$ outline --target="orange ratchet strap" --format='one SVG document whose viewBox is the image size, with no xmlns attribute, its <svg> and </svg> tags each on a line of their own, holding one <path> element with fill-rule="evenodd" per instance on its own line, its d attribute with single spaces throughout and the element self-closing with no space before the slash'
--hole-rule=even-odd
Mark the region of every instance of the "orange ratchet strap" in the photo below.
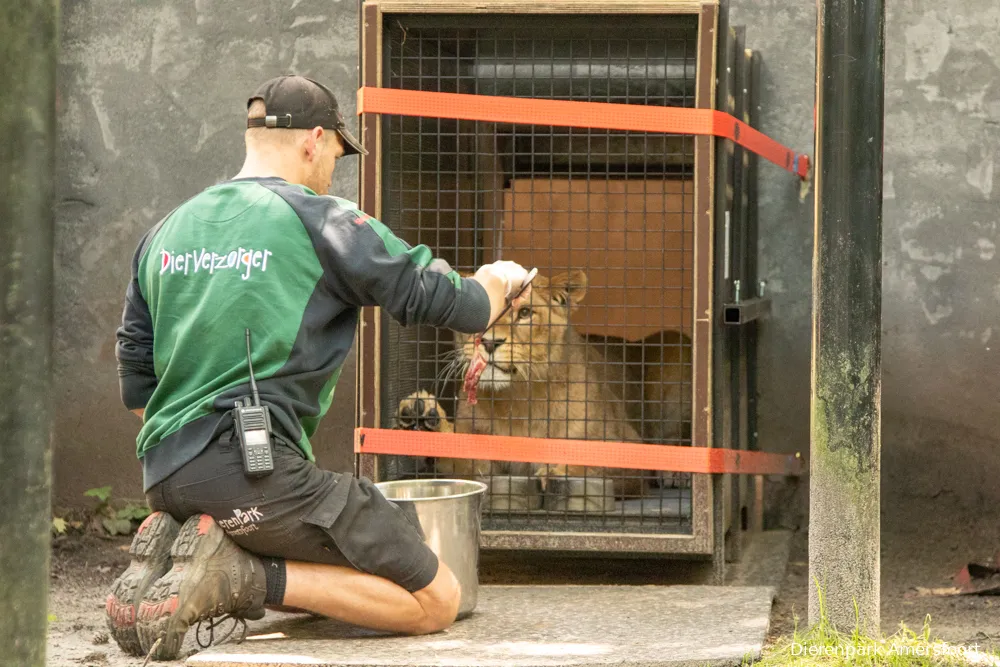
<svg viewBox="0 0 1000 667">
<path fill-rule="evenodd" d="M 594 128 L 616 130 L 714 136 L 729 139 L 803 179 L 808 178 L 810 163 L 808 156 L 791 150 L 731 115 L 718 110 L 524 98 L 418 91 L 369 87 L 361 87 L 357 95 L 358 115 L 367 113 L 520 124 Z"/>
<path fill-rule="evenodd" d="M 688 446 L 656 445 L 561 439 L 464 434 L 449 434 L 388 429 L 356 428 L 355 433 L 355 453 L 539 463 L 679 472 L 801 476 L 805 469 L 799 456 L 761 452 Z"/>
</svg>

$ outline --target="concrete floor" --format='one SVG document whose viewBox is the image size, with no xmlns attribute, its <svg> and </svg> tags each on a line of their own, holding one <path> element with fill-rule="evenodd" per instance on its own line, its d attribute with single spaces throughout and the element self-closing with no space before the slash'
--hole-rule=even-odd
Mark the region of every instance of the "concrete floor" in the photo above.
<svg viewBox="0 0 1000 667">
<path fill-rule="evenodd" d="M 276 666 L 293 665 L 395 667 L 532 667 L 629 665 L 636 666 L 738 665 L 747 656 L 758 656 L 766 636 L 775 588 L 756 586 L 483 586 L 476 612 L 444 633 L 421 637 L 388 637 L 315 617 L 299 616 L 255 627 L 254 635 L 281 634 L 279 639 L 248 639 L 241 644 L 225 644 L 189 657 L 186 664 L 199 667 Z"/>
<path fill-rule="evenodd" d="M 474 614 L 441 635 L 416 638 L 392 637 L 309 616 L 270 615 L 256 624 L 243 644 L 227 643 L 189 656 L 186 664 L 201 667 L 312 665 L 335 667 L 363 665 L 370 667 L 535 667 L 620 665 L 629 666 L 740 665 L 747 656 L 758 656 L 767 636 L 773 602 L 785 573 L 791 540 L 790 532 L 781 530 L 754 534 L 747 542 L 742 559 L 727 568 L 726 587 L 714 587 L 711 561 L 547 557 L 503 552 L 484 552 L 481 559 L 479 604 Z"/>
<path fill-rule="evenodd" d="M 272 641 L 252 639 L 199 651 L 195 628 L 190 628 L 179 660 L 152 664 L 174 667 L 205 665 L 278 665 L 383 664 L 401 667 L 400 655 L 410 655 L 418 664 L 442 667 L 489 664 L 489 660 L 515 665 L 603 665 L 622 659 L 621 665 L 738 664 L 746 646 L 754 653 L 768 628 L 786 627 L 779 612 L 788 582 L 783 580 L 791 541 L 789 531 L 769 531 L 753 536 L 740 564 L 729 564 L 726 588 L 714 588 L 712 562 L 663 559 L 566 556 L 483 551 L 480 562 L 481 602 L 475 615 L 443 634 L 417 640 L 379 636 L 308 616 L 269 612 L 264 619 L 249 622 L 249 637 L 281 631 L 288 638 Z M 122 653 L 106 633 L 103 604 L 109 584 L 128 563 L 128 538 L 101 539 L 64 537 L 54 544 L 47 657 L 47 667 L 137 667 L 142 661 Z M 230 630 L 232 623 L 227 621 L 214 633 L 217 642 Z M 772 612 L 769 591 L 782 589 Z M 205 627 L 201 628 L 200 639 L 210 641 Z"/>
</svg>

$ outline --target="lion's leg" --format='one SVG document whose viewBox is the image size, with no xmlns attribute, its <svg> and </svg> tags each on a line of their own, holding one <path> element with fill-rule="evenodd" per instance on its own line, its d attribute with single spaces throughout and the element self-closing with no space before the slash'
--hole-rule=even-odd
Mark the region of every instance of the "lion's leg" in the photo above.
<svg viewBox="0 0 1000 667">
<path fill-rule="evenodd" d="M 454 429 L 443 406 L 438 402 L 435 396 L 425 390 L 419 390 L 402 399 L 397 408 L 395 420 L 397 428 L 404 430 L 447 433 L 453 433 Z M 427 456 L 427 461 L 435 469 L 439 468 L 439 461 Z"/>
<path fill-rule="evenodd" d="M 581 477 L 611 479 L 614 485 L 615 498 L 624 499 L 637 498 L 643 495 L 655 474 L 650 471 L 630 469 L 598 467 L 594 466 L 590 467 L 560 464 L 547 466 L 543 464 L 536 467 L 534 474 L 542 479 L 544 487 L 548 478 Z M 619 413 L 614 406 L 609 406 L 610 410 L 609 415 L 611 419 L 607 425 L 597 419 L 586 424 L 586 440 L 603 441 L 634 443 L 642 442 L 638 433 L 624 417 L 624 411 Z M 569 436 L 579 438 L 582 434 L 573 433 Z M 595 408 L 594 413 L 599 414 L 600 410 Z"/>
<path fill-rule="evenodd" d="M 448 477 L 464 479 L 470 479 L 486 477 L 490 474 L 489 462 L 469 459 L 440 458 L 435 460 L 435 470 L 440 474 Z"/>
<path fill-rule="evenodd" d="M 454 433 L 455 429 L 444 408 L 431 393 L 421 390 L 410 395 L 402 400 L 397 410 L 396 423 L 399 428 L 407 430 L 447 433 Z M 434 468 L 437 473 L 445 476 L 457 478 L 474 478 L 486 476 L 490 471 L 488 461 L 452 458 L 439 458 L 434 460 Z"/>
<path fill-rule="evenodd" d="M 543 490 L 547 489 L 549 479 L 564 479 L 568 477 L 583 478 L 581 477 L 600 478 L 606 475 L 603 468 L 578 465 L 541 463 L 542 464 L 530 464 L 532 476 L 539 479 Z M 549 437 L 567 439 L 601 439 L 595 430 L 597 422 L 587 422 L 583 420 L 575 420 L 572 415 L 564 422 L 558 423 L 545 435 Z"/>
<path fill-rule="evenodd" d="M 562 464 L 537 464 L 534 468 L 532 475 L 540 480 L 541 484 L 543 490 L 547 489 L 549 479 L 582 478 L 586 477 L 591 479 L 607 477 L 608 473 L 604 468 Z"/>
<path fill-rule="evenodd" d="M 427 391 L 421 390 L 411 394 L 402 400 L 398 406 L 395 419 L 397 428 L 406 430 L 453 433 L 455 429 L 448 419 L 447 413 L 434 396 Z"/>
</svg>

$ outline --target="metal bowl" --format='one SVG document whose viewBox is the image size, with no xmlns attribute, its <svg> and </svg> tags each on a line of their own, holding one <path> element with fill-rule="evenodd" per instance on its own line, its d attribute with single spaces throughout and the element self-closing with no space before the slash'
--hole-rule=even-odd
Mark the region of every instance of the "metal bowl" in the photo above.
<svg viewBox="0 0 1000 667">
<path fill-rule="evenodd" d="M 420 528 L 429 547 L 451 569 L 461 586 L 461 595 L 458 616 L 463 618 L 471 614 L 477 605 L 479 550 L 481 530 L 481 512 L 487 485 L 475 481 L 451 479 L 422 480 L 418 479 L 376 483 L 376 488 Z"/>
<path fill-rule="evenodd" d="M 613 511 L 616 505 L 613 479 L 597 478 L 569 477 L 567 478 L 551 478 L 547 480 L 547 486 L 545 494 L 545 509 L 552 511 L 575 512 L 604 512 Z"/>
<path fill-rule="evenodd" d="M 511 511 L 528 511 L 541 509 L 543 501 L 540 480 L 531 477 L 521 476 L 495 476 L 488 481 L 489 487 L 487 506 L 490 511 L 506 512 Z"/>
</svg>

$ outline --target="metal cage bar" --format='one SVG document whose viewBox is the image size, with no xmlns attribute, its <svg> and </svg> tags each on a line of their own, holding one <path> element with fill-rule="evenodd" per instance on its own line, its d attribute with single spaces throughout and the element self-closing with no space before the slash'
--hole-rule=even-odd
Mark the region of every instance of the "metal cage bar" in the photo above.
<svg viewBox="0 0 1000 667">
<path fill-rule="evenodd" d="M 379 326 L 381 318 L 378 308 L 363 308 L 359 319 L 356 376 L 356 424 L 362 427 L 376 427 L 380 410 L 379 399 L 380 368 L 379 361 Z M 381 129 L 378 116 L 365 115 L 360 125 L 361 139 L 368 153 L 360 157 L 360 188 L 359 207 L 366 213 L 377 218 L 381 217 L 380 183 L 381 179 Z M 381 51 L 382 29 L 382 14 L 377 4 L 364 2 L 359 13 L 359 66 L 361 85 L 380 86 L 382 65 Z M 356 467 L 358 474 L 373 480 L 379 479 L 378 457 L 356 456 Z"/>
<path fill-rule="evenodd" d="M 362 208 L 411 242 L 427 244 L 463 271 L 494 258 L 503 243 L 494 230 L 517 211 L 514 202 L 554 197 L 556 187 L 581 187 L 587 210 L 596 210 L 594 186 L 621 176 L 639 175 L 641 208 L 649 215 L 649 182 L 660 176 L 644 157 L 658 140 L 666 147 L 671 138 L 629 137 L 623 141 L 607 131 L 565 131 L 541 126 L 505 127 L 484 123 L 367 115 L 361 133 L 370 153 L 362 162 Z M 564 75 L 580 63 L 562 58 L 542 40 L 510 40 L 507 63 L 499 57 L 500 37 L 478 38 L 462 9 L 445 2 L 456 16 L 383 15 L 382 8 L 400 4 L 366 2 L 362 9 L 362 86 L 420 84 L 429 78 L 439 91 L 502 95 L 505 88 L 520 96 L 573 99 L 581 82 Z M 679 145 L 688 147 L 689 160 L 673 167 L 692 181 L 691 203 L 680 212 L 692 218 L 691 355 L 691 443 L 695 446 L 718 446 L 720 437 L 732 437 L 712 423 L 713 412 L 730 403 L 732 395 L 722 397 L 712 387 L 719 377 L 713 339 L 725 338 L 718 328 L 720 296 L 707 290 L 718 253 L 713 202 L 717 194 L 715 145 L 731 144 L 711 137 L 680 137 Z M 579 522 L 519 523 L 486 520 L 482 546 L 498 548 L 621 551 L 711 554 L 714 543 L 712 485 L 709 475 L 692 475 L 687 532 L 664 530 L 663 523 L 638 527 L 625 525 L 623 512 L 593 511 L 585 494 L 591 477 L 583 473 L 584 502 Z M 446 353 L 441 332 L 416 328 L 404 334 L 377 309 L 366 309 L 359 324 L 358 425 L 369 428 L 385 427 L 395 416 L 395 403 L 407 382 L 437 378 L 421 371 L 420 360 Z M 693 35 L 695 71 L 688 105 L 717 109 L 715 88 L 718 6 L 700 2 Z M 625 38 L 625 67 L 614 76 L 611 65 L 585 79 L 586 93 L 592 100 L 595 87 L 610 101 L 633 103 L 638 70 L 651 68 L 650 44 L 638 47 Z M 360 455 L 358 473 L 377 479 L 422 471 L 401 469 L 401 461 Z M 552 228 L 544 235 L 532 227 L 526 230 L 527 245 L 540 246 L 548 240 L 549 266 L 571 268 L 552 256 Z M 596 262 L 570 239 L 565 241 L 564 252 L 585 258 L 583 270 L 594 271 Z M 438 29 L 436 51 L 410 31 L 417 25 L 424 31 Z M 599 170 L 580 168 L 601 152 L 618 160 L 606 160 Z M 498 197 L 499 165 L 506 173 L 530 175 L 529 181 L 506 177 Z M 530 62 L 528 77 L 517 59 L 519 47 Z M 637 364 L 648 363 L 648 347 L 639 345 Z M 622 383 L 628 385 L 628 361 L 618 364 Z M 404 358 L 399 342 L 404 340 L 417 359 Z M 740 409 L 738 432 L 746 433 L 746 410 Z M 591 74 L 594 69 L 593 39 L 586 54 Z M 442 400 L 444 411 L 454 416 L 454 401 Z M 606 338 L 596 344 L 607 355 L 612 347 Z M 421 4 L 420 12 L 434 12 L 436 3 Z M 604 225 L 605 246 L 611 243 L 610 224 Z M 630 234 L 625 229 L 623 252 L 629 252 Z M 405 208 L 416 222 L 402 222 Z M 639 280 L 649 277 L 649 268 L 641 268 Z M 437 199 L 433 208 L 426 198 L 431 191 Z M 640 501 L 640 525 L 647 505 Z M 509 239 L 519 228 L 503 229 Z M 606 223 L 613 217 L 608 209 L 602 213 Z M 622 100 L 610 98 L 616 87 Z M 490 25 L 504 24 L 491 16 Z"/>
</svg>

